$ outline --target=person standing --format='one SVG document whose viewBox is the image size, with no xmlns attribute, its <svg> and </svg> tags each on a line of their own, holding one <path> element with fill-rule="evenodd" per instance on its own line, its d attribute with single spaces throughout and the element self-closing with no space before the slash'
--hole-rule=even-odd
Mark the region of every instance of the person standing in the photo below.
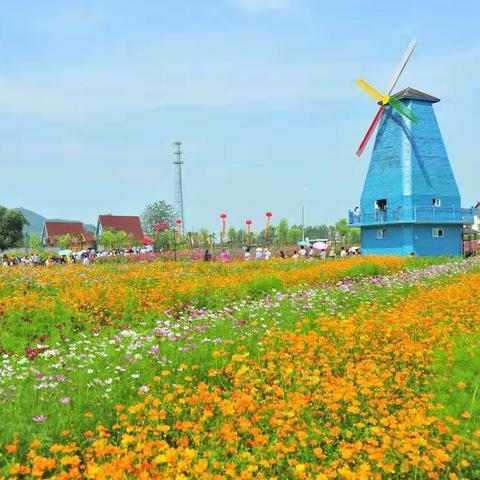
<svg viewBox="0 0 480 480">
<path fill-rule="evenodd" d="M 220 259 L 222 263 L 227 263 L 229 260 L 229 253 L 226 249 L 222 249 L 222 252 L 220 254 Z"/>
<path fill-rule="evenodd" d="M 344 246 L 342 246 L 341 249 L 340 256 L 341 258 L 345 258 L 347 256 L 347 252 Z"/>
<path fill-rule="evenodd" d="M 249 261 L 251 260 L 251 256 L 250 247 L 247 247 L 244 254 L 244 259 L 245 261 Z"/>
</svg>

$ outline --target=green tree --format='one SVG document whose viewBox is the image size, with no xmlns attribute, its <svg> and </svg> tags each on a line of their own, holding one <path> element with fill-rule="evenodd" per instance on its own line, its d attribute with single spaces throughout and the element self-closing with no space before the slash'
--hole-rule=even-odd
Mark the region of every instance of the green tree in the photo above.
<svg viewBox="0 0 480 480">
<path fill-rule="evenodd" d="M 119 248 L 129 247 L 134 245 L 138 243 L 131 235 L 124 231 L 120 231 L 113 229 L 105 229 L 102 233 L 97 239 L 97 243 L 107 250 L 113 250 Z"/>
<path fill-rule="evenodd" d="M 36 250 L 43 248 L 40 234 L 36 233 L 31 233 L 28 240 L 28 245 L 31 249 Z"/>
<path fill-rule="evenodd" d="M 302 238 L 302 233 L 301 228 L 294 226 L 293 226 L 289 229 L 287 239 L 288 239 L 288 243 L 295 244 L 299 242 Z"/>
<path fill-rule="evenodd" d="M 2 250 L 20 245 L 23 239 L 23 227 L 29 225 L 29 223 L 22 213 L 16 210 L 10 209 L 0 206 L 0 250 Z"/>
<path fill-rule="evenodd" d="M 153 233 L 155 225 L 159 224 L 165 221 L 169 223 L 170 228 L 174 228 L 177 214 L 173 206 L 163 201 L 158 201 L 146 206 L 144 211 L 141 216 L 142 227 L 146 233 Z"/>
<path fill-rule="evenodd" d="M 204 227 L 203 226 L 200 230 L 200 236 L 203 243 L 203 247 L 206 248 L 210 247 L 209 246 L 210 238 L 210 233 L 208 229 Z"/>
<path fill-rule="evenodd" d="M 341 238 L 343 242 L 346 242 L 349 234 L 349 229 L 348 224 L 346 218 L 342 218 L 335 223 L 335 227 L 336 231 Z"/>
<path fill-rule="evenodd" d="M 234 227 L 230 227 L 227 232 L 227 237 L 228 241 L 232 244 L 234 244 L 238 243 L 238 235 L 236 230 Z"/>
<path fill-rule="evenodd" d="M 173 248 L 175 241 L 173 229 L 167 229 L 159 232 L 155 240 L 155 250 L 168 250 Z"/>
<path fill-rule="evenodd" d="M 62 248 L 60 249 L 65 249 L 69 248 L 71 244 L 73 239 L 72 235 L 68 234 L 63 234 L 65 235 L 61 235 L 56 238 L 55 243 L 56 246 Z"/>
<path fill-rule="evenodd" d="M 355 245 L 360 245 L 361 237 L 361 233 L 360 228 L 350 228 L 347 242 L 352 246 Z"/>
<path fill-rule="evenodd" d="M 305 236 L 309 238 L 310 239 L 324 239 L 328 238 L 329 234 L 329 229 L 327 225 L 323 224 L 322 225 L 306 226 L 305 229 Z"/>
<path fill-rule="evenodd" d="M 289 231 L 289 227 L 287 219 L 283 218 L 281 218 L 276 228 L 276 237 L 277 243 L 282 244 L 286 244 L 288 241 Z"/>
</svg>

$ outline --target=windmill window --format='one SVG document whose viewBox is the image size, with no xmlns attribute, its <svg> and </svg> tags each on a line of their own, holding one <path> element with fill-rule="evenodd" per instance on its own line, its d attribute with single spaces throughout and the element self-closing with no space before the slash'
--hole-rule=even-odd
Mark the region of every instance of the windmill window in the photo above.
<svg viewBox="0 0 480 480">
<path fill-rule="evenodd" d="M 385 229 L 381 229 L 377 230 L 377 238 L 380 239 L 386 238 L 387 234 L 387 230 Z"/>
<path fill-rule="evenodd" d="M 387 200 L 385 199 L 377 199 L 379 200 L 375 200 L 375 209 L 383 211 L 385 211 L 387 207 Z"/>
<path fill-rule="evenodd" d="M 441 205 L 441 199 L 436 198 L 434 199 L 433 200 L 433 206 L 436 207 L 440 207 Z"/>
<path fill-rule="evenodd" d="M 437 238 L 445 237 L 444 236 L 444 230 L 439 228 L 433 228 L 432 231 L 432 237 Z"/>
</svg>

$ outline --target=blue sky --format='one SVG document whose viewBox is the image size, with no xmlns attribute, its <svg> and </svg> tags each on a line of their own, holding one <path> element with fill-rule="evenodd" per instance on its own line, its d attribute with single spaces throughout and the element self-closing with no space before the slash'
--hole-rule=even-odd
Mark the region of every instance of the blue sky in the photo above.
<svg viewBox="0 0 480 480">
<path fill-rule="evenodd" d="M 184 143 L 185 158 L 184 177 L 185 215 L 188 229 L 205 225 L 219 230 L 219 213 L 227 211 L 230 222 L 239 226 L 248 218 L 263 226 L 265 211 L 272 210 L 275 219 L 285 216 L 292 222 L 300 221 L 301 204 L 305 204 L 307 224 L 333 222 L 358 203 L 371 149 L 358 161 L 354 152 L 375 112 L 375 104 L 353 84 L 360 75 L 383 90 L 412 37 L 418 38 L 417 48 L 397 88 L 411 86 L 443 99 L 435 108 L 465 207 L 480 199 L 478 160 L 478 133 L 480 34 L 480 5 L 473 1 L 404 2 L 293 0 L 87 0 L 80 2 L 23 0 L 0 2 L 0 143 L 1 173 L 0 204 L 12 207 L 22 206 L 51 217 L 64 217 L 94 223 L 99 213 L 139 214 L 150 201 L 173 200 L 172 142 L 179 139 Z"/>
</svg>

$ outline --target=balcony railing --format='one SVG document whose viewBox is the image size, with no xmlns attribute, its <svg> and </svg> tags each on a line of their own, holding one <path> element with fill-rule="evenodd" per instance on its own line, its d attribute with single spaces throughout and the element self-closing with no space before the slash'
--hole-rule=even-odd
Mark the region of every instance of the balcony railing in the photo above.
<svg viewBox="0 0 480 480">
<path fill-rule="evenodd" d="M 416 207 L 414 208 L 401 208 L 389 210 L 377 210 L 373 212 L 359 212 L 349 211 L 348 222 L 350 226 L 356 226 L 377 225 L 401 223 L 421 223 L 434 224 L 438 223 L 445 224 L 472 224 L 474 220 L 474 215 L 480 212 L 473 208 L 449 208 L 427 207 Z"/>
</svg>

